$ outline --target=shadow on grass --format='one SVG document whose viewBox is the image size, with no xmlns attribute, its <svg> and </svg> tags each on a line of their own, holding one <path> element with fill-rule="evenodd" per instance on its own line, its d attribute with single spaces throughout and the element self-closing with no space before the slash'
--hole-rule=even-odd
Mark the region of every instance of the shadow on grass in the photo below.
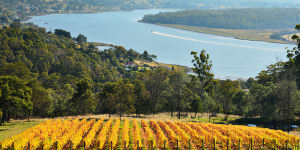
<svg viewBox="0 0 300 150">
<path fill-rule="evenodd" d="M 300 125 L 300 121 L 299 119 L 289 122 L 289 124 L 286 123 L 279 120 L 266 120 L 259 118 L 240 118 L 229 122 L 232 124 L 239 125 L 245 125 L 252 124 L 257 126 L 258 127 L 269 128 L 273 129 L 277 129 L 285 131 L 287 131 L 296 130 L 290 125 Z"/>
</svg>

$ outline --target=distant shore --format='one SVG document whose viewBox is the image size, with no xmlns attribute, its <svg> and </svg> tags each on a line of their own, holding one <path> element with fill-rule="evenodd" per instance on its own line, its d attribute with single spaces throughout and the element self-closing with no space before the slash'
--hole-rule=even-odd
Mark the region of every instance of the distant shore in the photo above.
<svg viewBox="0 0 300 150">
<path fill-rule="evenodd" d="M 292 43 L 287 41 L 272 39 L 270 37 L 271 35 L 276 32 L 279 32 L 280 30 L 236 30 L 230 29 L 210 28 L 203 27 L 189 26 L 181 25 L 167 24 L 154 24 L 157 25 L 164 26 L 174 28 L 191 31 L 201 33 L 216 35 L 230 37 L 232 37 L 236 39 L 254 41 L 260 41 L 272 43 L 288 44 Z M 139 22 L 143 23 L 147 23 L 140 20 Z"/>
</svg>

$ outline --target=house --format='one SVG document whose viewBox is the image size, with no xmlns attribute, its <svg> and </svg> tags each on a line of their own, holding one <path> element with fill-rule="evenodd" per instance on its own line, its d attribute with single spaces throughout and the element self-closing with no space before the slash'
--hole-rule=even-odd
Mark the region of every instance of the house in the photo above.
<svg viewBox="0 0 300 150">
<path fill-rule="evenodd" d="M 137 66 L 134 62 L 127 62 L 125 65 L 126 70 L 127 69 L 131 69 Z"/>
</svg>

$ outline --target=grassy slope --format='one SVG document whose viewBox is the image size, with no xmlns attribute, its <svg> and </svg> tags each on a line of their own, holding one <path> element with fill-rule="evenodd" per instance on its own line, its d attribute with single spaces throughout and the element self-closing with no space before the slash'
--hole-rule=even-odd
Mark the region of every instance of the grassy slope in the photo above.
<svg viewBox="0 0 300 150">
<path fill-rule="evenodd" d="M 30 122 L 24 121 L 13 121 L 9 123 L 5 123 L 4 125 L 0 126 L 0 141 L 4 140 L 5 139 L 15 135 L 19 133 L 20 133 L 26 129 L 34 126 L 42 122 L 41 120 L 31 120 Z"/>
<path fill-rule="evenodd" d="M 191 70 L 189 67 L 177 65 L 170 64 L 166 64 L 153 61 L 154 62 L 150 62 L 139 60 L 134 60 L 135 63 L 139 66 L 143 66 L 144 64 L 148 65 L 152 67 L 167 67 L 171 68 L 174 67 L 176 71 L 177 69 L 184 72 L 190 72 Z"/>
<path fill-rule="evenodd" d="M 189 26 L 182 25 L 166 24 L 157 24 L 159 25 L 186 30 L 202 33 L 218 35 L 222 36 L 226 36 L 233 37 L 237 39 L 247 40 L 254 41 L 262 41 L 274 43 L 279 43 L 286 44 L 289 43 L 284 41 L 272 39 L 270 37 L 271 34 L 280 30 L 238 30 L 228 29 L 210 28 L 201 27 Z"/>
</svg>

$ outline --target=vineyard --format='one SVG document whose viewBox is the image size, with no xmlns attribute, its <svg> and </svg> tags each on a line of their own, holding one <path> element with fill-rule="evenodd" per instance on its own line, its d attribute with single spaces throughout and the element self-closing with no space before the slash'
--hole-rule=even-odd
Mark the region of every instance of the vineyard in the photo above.
<svg viewBox="0 0 300 150">
<path fill-rule="evenodd" d="M 217 149 L 222 150 L 234 150 L 245 149 L 249 150 L 264 149 L 299 149 L 299 138 L 279 130 L 274 130 L 261 128 L 231 125 L 222 125 L 202 123 L 179 122 L 171 121 L 163 121 L 127 119 L 121 121 L 118 119 L 55 119 L 46 121 L 17 135 L 5 140 L 0 143 L 0 149 L 28 150 L 41 149 L 47 150 L 50 149 L 54 150 L 85 149 L 111 150 L 128 149 L 136 150 L 137 149 L 157 149 L 177 149 L 186 150 L 191 149 L 196 150 L 209 149 L 213 150 Z"/>
</svg>

